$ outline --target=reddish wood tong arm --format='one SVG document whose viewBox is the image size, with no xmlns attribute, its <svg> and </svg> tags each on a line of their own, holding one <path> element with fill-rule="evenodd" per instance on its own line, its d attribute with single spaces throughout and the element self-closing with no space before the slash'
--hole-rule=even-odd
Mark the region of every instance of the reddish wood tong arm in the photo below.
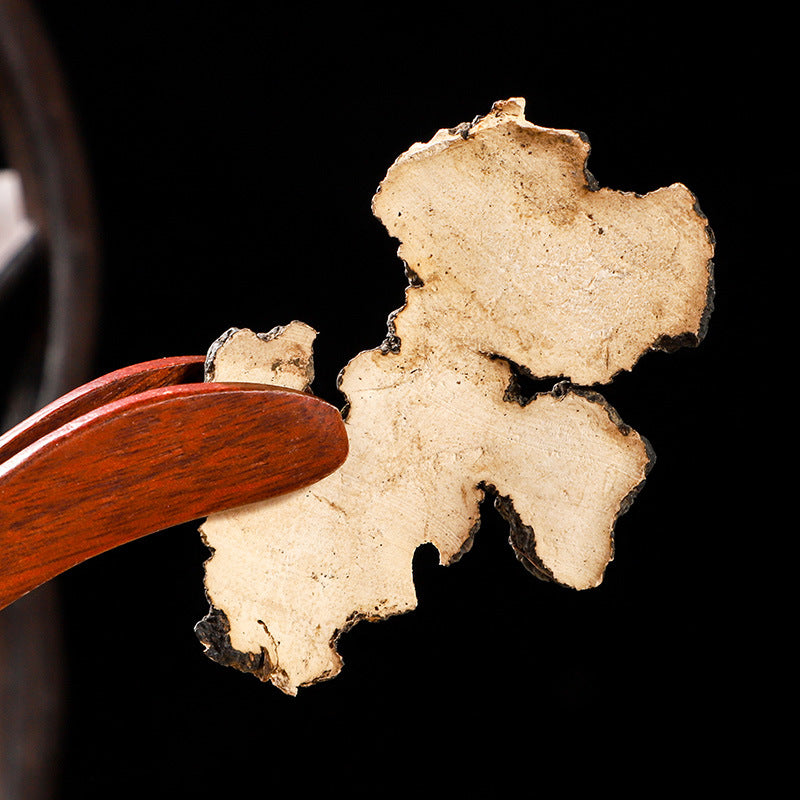
<svg viewBox="0 0 800 800">
<path fill-rule="evenodd" d="M 221 510 L 254 502 L 309 485 L 334 471 L 347 457 L 347 438 L 339 410 L 313 396 L 287 389 L 254 384 L 179 383 L 202 367 L 202 357 L 156 361 L 121 370 L 75 390 L 0 437 L 0 609 L 56 575 L 93 556 L 144 535 Z"/>
</svg>

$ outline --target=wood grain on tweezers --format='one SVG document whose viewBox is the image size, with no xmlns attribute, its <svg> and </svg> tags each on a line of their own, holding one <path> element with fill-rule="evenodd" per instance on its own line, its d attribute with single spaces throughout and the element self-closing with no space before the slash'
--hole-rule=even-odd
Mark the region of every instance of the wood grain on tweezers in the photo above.
<svg viewBox="0 0 800 800">
<path fill-rule="evenodd" d="M 317 398 L 300 392 L 255 384 L 189 384 L 152 389 L 103 404 L 42 436 L 0 463 L 0 609 L 45 581 L 88 558 L 146 534 L 227 508 L 243 505 L 310 484 L 333 471 L 346 457 L 347 444 L 340 412 Z"/>
</svg>

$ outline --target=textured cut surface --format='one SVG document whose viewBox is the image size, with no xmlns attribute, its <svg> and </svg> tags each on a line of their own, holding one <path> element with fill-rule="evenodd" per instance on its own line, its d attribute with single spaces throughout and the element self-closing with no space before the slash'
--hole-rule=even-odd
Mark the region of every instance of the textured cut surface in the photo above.
<svg viewBox="0 0 800 800">
<path fill-rule="evenodd" d="M 339 634 L 358 620 L 384 618 L 416 607 L 411 561 L 418 545 L 432 543 L 446 564 L 466 551 L 479 520 L 479 503 L 488 491 L 511 526 L 511 541 L 520 560 L 536 574 L 579 589 L 598 585 L 613 554 L 613 526 L 644 480 L 653 460 L 649 447 L 598 394 L 565 381 L 525 402 L 514 402 L 512 362 L 536 377 L 561 376 L 581 384 L 603 383 L 651 349 L 699 342 L 710 314 L 712 238 L 689 190 L 678 184 L 642 197 L 597 188 L 584 163 L 589 149 L 581 134 L 536 127 L 523 118 L 523 100 L 496 103 L 486 118 L 438 133 L 429 143 L 414 145 L 392 165 L 373 202 L 374 212 L 401 243 L 399 251 L 412 278 L 404 308 L 391 317 L 389 337 L 380 348 L 358 354 L 342 372 L 341 388 L 348 401 L 349 458 L 338 471 L 304 491 L 209 517 L 201 530 L 213 554 L 206 567 L 206 589 L 213 609 L 197 630 L 211 657 L 269 680 L 286 692 L 336 674 L 342 666 L 334 645 Z M 254 380 L 302 389 L 310 383 L 313 330 L 298 322 L 264 335 L 231 330 L 211 348 L 206 375 L 216 380 Z"/>
</svg>

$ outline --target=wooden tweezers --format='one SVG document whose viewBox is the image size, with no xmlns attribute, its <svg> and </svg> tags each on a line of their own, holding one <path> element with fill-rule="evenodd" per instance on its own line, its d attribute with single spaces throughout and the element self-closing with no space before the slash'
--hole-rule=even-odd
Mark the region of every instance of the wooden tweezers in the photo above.
<svg viewBox="0 0 800 800">
<path fill-rule="evenodd" d="M 340 411 L 315 397 L 297 391 L 259 384 L 202 383 L 203 356 L 190 356 L 147 362 L 111 373 L 74 390 L 0 436 L 0 610 L 30 590 L 88 558 L 145 535 L 225 509 L 245 505 L 309 485 L 334 471 L 346 459 L 348 444 Z"/>
</svg>

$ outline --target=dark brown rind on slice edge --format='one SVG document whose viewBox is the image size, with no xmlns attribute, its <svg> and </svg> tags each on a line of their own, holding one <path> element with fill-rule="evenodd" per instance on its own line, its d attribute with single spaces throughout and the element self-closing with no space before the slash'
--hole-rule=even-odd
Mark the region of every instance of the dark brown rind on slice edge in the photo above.
<svg viewBox="0 0 800 800">
<path fill-rule="evenodd" d="M 245 653 L 237 650 L 231 645 L 230 634 L 230 623 L 225 613 L 211 604 L 209 612 L 194 628 L 196 636 L 204 647 L 204 652 L 207 657 L 221 665 L 232 667 L 242 672 L 252 674 L 264 682 L 270 679 L 275 670 L 271 662 L 266 649 L 262 647 L 260 653 Z"/>
<path fill-rule="evenodd" d="M 204 380 L 208 382 L 214 381 L 215 377 L 215 361 L 217 353 L 222 346 L 240 330 L 238 327 L 230 327 L 212 343 L 207 352 L 204 367 Z"/>
<path fill-rule="evenodd" d="M 259 653 L 239 651 L 232 646 L 230 635 L 231 628 L 229 620 L 225 612 L 214 606 L 206 590 L 206 599 L 209 604 L 209 610 L 205 617 L 195 624 L 194 633 L 204 648 L 204 653 L 209 659 L 223 666 L 228 666 L 253 675 L 263 682 L 268 682 L 276 670 L 265 648 L 261 647 Z M 203 543 L 209 550 L 209 556 L 205 563 L 213 559 L 214 549 L 210 547 L 201 527 L 200 532 Z M 237 329 L 231 328 L 221 339 L 226 339 Z"/>
<path fill-rule="evenodd" d="M 478 486 L 484 493 L 485 499 L 492 499 L 494 507 L 509 526 L 509 542 L 517 558 L 527 571 L 540 580 L 565 585 L 558 581 L 540 559 L 536 551 L 536 538 L 534 528 L 524 523 L 514 507 L 512 497 L 501 495 L 494 484 L 482 482 Z M 554 386 L 550 392 L 543 392 L 527 397 L 509 396 L 510 385 L 504 400 L 526 405 L 541 395 L 550 394 L 560 398 L 572 393 L 601 406 L 622 435 L 627 436 L 634 432 L 632 428 L 624 423 L 616 409 L 598 392 L 571 384 L 567 381 L 561 381 Z M 613 560 L 615 553 L 615 527 L 620 517 L 629 510 L 635 499 L 644 487 L 646 480 L 656 461 L 655 451 L 647 438 L 638 433 L 647 454 L 647 462 L 644 468 L 644 478 L 622 500 L 611 527 L 611 555 L 609 561 Z M 480 526 L 480 521 L 471 530 L 462 548 L 450 562 L 455 562 L 470 550 Z"/>
<path fill-rule="evenodd" d="M 650 345 L 650 350 L 671 353 L 686 347 L 697 347 L 702 343 L 708 332 L 711 316 L 714 310 L 714 304 L 716 292 L 715 271 L 714 257 L 708 259 L 706 266 L 708 278 L 706 286 L 706 297 L 697 332 L 685 332 L 676 336 L 662 335 Z M 700 219 L 706 222 L 705 232 L 714 253 L 716 245 L 716 238 L 705 214 L 702 210 L 695 195 L 690 192 L 694 200 L 693 210 Z"/>
</svg>

